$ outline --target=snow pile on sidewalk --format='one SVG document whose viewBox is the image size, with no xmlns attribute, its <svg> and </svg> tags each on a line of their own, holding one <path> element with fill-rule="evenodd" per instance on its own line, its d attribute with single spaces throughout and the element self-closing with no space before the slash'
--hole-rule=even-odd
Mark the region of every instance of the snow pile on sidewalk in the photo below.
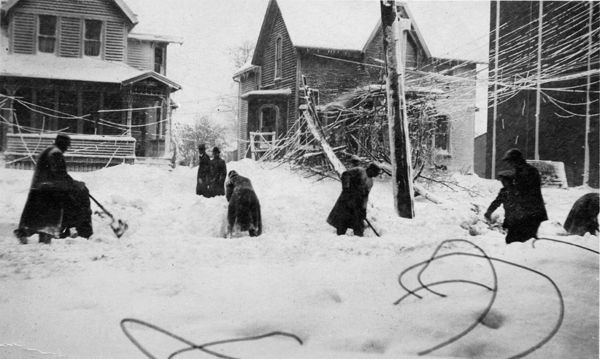
<svg viewBox="0 0 600 359">
<path fill-rule="evenodd" d="M 261 203 L 264 235 L 254 238 L 242 235 L 229 239 L 224 238 L 227 203 L 224 197 L 206 199 L 194 195 L 196 169 L 122 165 L 90 173 L 73 173 L 74 178 L 85 181 L 92 194 L 117 217 L 127 220 L 130 228 L 120 240 L 114 237 L 107 220 L 94 215 L 94 235 L 89 241 L 79 238 L 53 241 L 52 246 L 40 245 L 34 237 L 28 246 L 19 245 L 12 235 L 26 198 L 32 172 L 0 169 L 0 283 L 0 358 L 142 358 L 146 357 L 125 337 L 118 324 L 124 318 L 137 318 L 152 323 L 198 344 L 281 331 L 295 334 L 305 343 L 301 346 L 290 338 L 281 337 L 210 347 L 217 352 L 238 358 L 409 358 L 453 337 L 474 324 L 494 298 L 490 311 L 475 329 L 455 342 L 428 354 L 437 357 L 507 357 L 526 351 L 550 335 L 561 317 L 561 300 L 550 279 L 557 285 L 564 300 L 564 320 L 551 340 L 528 356 L 534 358 L 596 357 L 598 352 L 598 255 L 576 247 L 550 241 L 505 245 L 503 234 L 484 227 L 478 209 L 485 209 L 498 192 L 500 182 L 456 174 L 452 179 L 467 191 L 433 185 L 429 189 L 445 202 L 439 206 L 417 196 L 415 220 L 398 218 L 394 213 L 390 179 L 378 179 L 371 193 L 368 215 L 383 237 L 377 237 L 368 229 L 365 237 L 340 236 L 324 221 L 340 192 L 340 183 L 329 179 L 316 182 L 286 168 L 244 160 L 227 165 L 251 179 Z M 440 284 L 429 288 L 447 296 L 441 297 L 425 290 L 394 305 L 407 292 L 397 283 L 400 272 L 429 258 L 442 240 L 464 238 L 482 248 L 488 255 L 539 271 L 548 277 L 505 263 L 494 261 L 499 286 L 496 294 L 482 286 L 493 287 L 493 272 L 486 260 L 471 256 L 450 255 L 431 263 L 422 275 L 424 284 L 461 278 L 470 282 Z M 562 224 L 573 202 L 587 190 L 543 189 L 550 220 L 543 223 L 539 234 L 598 250 L 598 236 L 562 236 Z M 155 357 L 164 358 L 187 345 L 156 332 L 130 323 L 130 331 Z M 440 255 L 455 252 L 480 253 L 466 242 L 449 242 L 440 251 Z M 419 288 L 417 267 L 402 278 L 408 288 Z M 203 358 L 210 356 L 199 352 L 187 352 L 176 357 Z"/>
</svg>

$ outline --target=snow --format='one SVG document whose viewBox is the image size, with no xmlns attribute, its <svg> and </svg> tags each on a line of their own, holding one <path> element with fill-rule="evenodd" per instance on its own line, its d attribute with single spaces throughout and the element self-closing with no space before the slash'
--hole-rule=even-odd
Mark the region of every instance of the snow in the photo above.
<svg viewBox="0 0 600 359">
<path fill-rule="evenodd" d="M 33 236 L 28 245 L 19 245 L 11 232 L 16 226 L 27 195 L 32 172 L 0 168 L 0 284 L 0 358 L 145 358 L 118 327 L 122 318 L 136 318 L 151 323 L 198 344 L 283 330 L 303 339 L 302 347 L 290 338 L 279 337 L 211 347 L 221 353 L 241 358 L 410 358 L 460 333 L 472 324 L 490 303 L 492 292 L 473 284 L 453 283 L 430 288 L 448 296 L 440 297 L 421 289 L 422 299 L 411 297 L 394 306 L 394 302 L 406 294 L 397 278 L 408 267 L 428 259 L 442 241 L 453 238 L 470 240 L 490 256 L 541 271 L 556 283 L 564 299 L 564 320 L 555 337 L 527 357 L 534 358 L 592 358 L 598 356 L 598 254 L 551 241 L 505 245 L 503 235 L 482 225 L 472 207 L 486 208 L 497 193 L 500 183 L 470 175 L 454 175 L 452 180 L 471 191 L 454 191 L 438 184 L 427 188 L 445 201 L 441 206 L 416 197 L 416 219 L 400 219 L 394 214 L 390 179 L 377 179 L 370 196 L 369 217 L 383 236 L 379 238 L 368 230 L 365 237 L 339 236 L 324 220 L 339 194 L 339 182 L 327 179 L 318 182 L 282 166 L 245 160 L 227 165 L 252 180 L 262 207 L 264 235 L 254 239 L 242 234 L 229 239 L 223 237 L 227 203 L 223 197 L 207 199 L 194 195 L 196 168 L 179 167 L 175 169 L 137 165 L 122 165 L 93 172 L 71 174 L 77 179 L 85 181 L 92 194 L 116 216 L 129 222 L 128 232 L 118 240 L 111 232 L 107 220 L 94 215 L 94 236 L 88 241 L 82 238 L 55 240 L 50 246 L 39 244 Z M 560 317 L 560 300 L 552 284 L 541 275 L 495 261 L 499 287 L 495 300 L 483 323 L 457 341 L 421 357 L 474 358 L 510 357 L 526 350 L 548 336 Z M 563 236 L 562 224 L 573 202 L 589 190 L 583 188 L 543 189 L 550 220 L 541 225 L 539 236 L 558 239 L 598 250 L 599 236 Z M 492 273 L 485 259 L 465 256 L 450 256 L 433 262 L 421 277 L 425 283 L 451 279 L 466 279 L 493 286 Z M 128 324 L 131 333 L 157 358 L 164 358 L 187 345 L 140 325 Z M 447 243 L 439 253 L 478 252 L 465 242 Z M 417 269 L 406 273 L 403 280 L 409 288 L 418 288 Z M 189 352 L 176 358 L 206 358 L 207 354 Z"/>
</svg>

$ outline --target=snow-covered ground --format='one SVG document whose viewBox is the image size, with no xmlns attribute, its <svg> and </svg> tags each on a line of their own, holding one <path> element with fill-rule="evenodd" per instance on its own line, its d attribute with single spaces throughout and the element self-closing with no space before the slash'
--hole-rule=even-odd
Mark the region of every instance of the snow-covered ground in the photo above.
<svg viewBox="0 0 600 359">
<path fill-rule="evenodd" d="M 246 160 L 227 164 L 229 168 L 251 178 L 262 206 L 264 234 L 256 239 L 245 236 L 224 239 L 225 197 L 205 199 L 195 196 L 195 169 L 181 167 L 174 169 L 123 165 L 89 173 L 73 173 L 74 178 L 85 181 L 92 194 L 118 217 L 127 220 L 130 228 L 120 240 L 113 235 L 106 220 L 94 215 L 95 234 L 89 241 L 81 238 L 56 240 L 49 247 L 32 238 L 29 245 L 19 245 L 12 235 L 25 202 L 32 172 L 0 168 L 0 358 L 142 358 L 146 357 L 126 337 L 118 324 L 124 318 L 135 318 L 149 322 L 197 344 L 283 331 L 297 335 L 305 344 L 283 337 L 209 347 L 216 352 L 239 358 L 410 358 L 459 334 L 474 324 L 494 298 L 489 314 L 472 331 L 456 341 L 425 355 L 435 357 L 506 358 L 526 351 L 550 335 L 562 317 L 557 334 L 527 357 L 536 358 L 598 358 L 598 254 L 550 240 L 506 245 L 503 234 L 486 229 L 472 209 L 479 204 L 484 210 L 499 190 L 499 182 L 459 174 L 453 179 L 471 191 L 453 191 L 439 184 L 429 189 L 445 201 L 441 206 L 417 197 L 415 220 L 401 219 L 394 214 L 390 179 L 378 179 L 370 196 L 369 216 L 383 236 L 378 238 L 369 229 L 364 237 L 340 236 L 324 221 L 339 194 L 340 184 L 332 180 L 315 181 L 285 168 Z M 456 279 L 472 281 L 441 284 L 430 289 L 446 294 L 445 298 L 423 290 L 397 304 L 393 304 L 407 293 L 397 281 L 402 271 L 430 257 L 441 242 L 448 239 L 468 239 L 492 257 L 516 263 L 524 268 L 494 261 L 498 289 L 495 293 L 473 282 L 494 286 L 493 273 L 487 260 L 471 256 L 448 256 L 433 262 L 422 274 L 425 283 Z M 598 250 L 598 236 L 562 236 L 562 225 L 572 204 L 586 189 L 543 189 L 550 219 L 541 226 L 539 234 Z M 153 357 L 164 358 L 187 345 L 140 325 L 128 324 L 131 332 Z M 449 242 L 438 254 L 458 252 L 480 253 L 467 242 Z M 402 277 L 408 288 L 418 288 L 418 267 Z M 176 358 L 210 358 L 208 354 L 197 351 L 183 353 Z M 564 302 L 563 317 L 560 298 L 550 279 L 558 286 Z"/>
</svg>

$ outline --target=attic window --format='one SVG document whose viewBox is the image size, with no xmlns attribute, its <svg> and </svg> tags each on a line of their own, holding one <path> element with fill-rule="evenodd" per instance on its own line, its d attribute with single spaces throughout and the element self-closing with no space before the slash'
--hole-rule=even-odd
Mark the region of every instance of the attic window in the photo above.
<svg viewBox="0 0 600 359">
<path fill-rule="evenodd" d="M 38 40 L 38 51 L 45 53 L 55 53 L 56 33 L 56 28 L 57 20 L 56 16 L 40 15 L 39 17 Z"/>
<path fill-rule="evenodd" d="M 98 20 L 85 20 L 85 28 L 84 51 L 85 56 L 100 56 L 101 43 L 102 21 Z"/>
<path fill-rule="evenodd" d="M 283 38 L 279 37 L 276 39 L 275 48 L 275 72 L 274 76 L 276 79 L 282 77 L 282 39 Z"/>
</svg>

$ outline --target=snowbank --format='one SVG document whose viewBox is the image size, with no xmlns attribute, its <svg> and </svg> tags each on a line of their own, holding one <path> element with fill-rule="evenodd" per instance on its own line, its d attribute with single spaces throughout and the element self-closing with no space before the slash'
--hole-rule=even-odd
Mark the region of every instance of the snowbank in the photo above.
<svg viewBox="0 0 600 359">
<path fill-rule="evenodd" d="M 500 261 L 493 262 L 499 285 L 490 311 L 475 329 L 455 342 L 427 355 L 438 357 L 507 357 L 523 352 L 548 336 L 561 317 L 561 300 L 550 279 L 557 285 L 564 301 L 564 320 L 551 340 L 528 356 L 535 358 L 589 358 L 598 356 L 598 255 L 576 247 L 550 241 L 505 245 L 503 234 L 483 226 L 478 208 L 484 210 L 497 193 L 500 182 L 457 175 L 453 179 L 462 189 L 452 189 L 436 184 L 428 188 L 445 201 L 441 206 L 417 197 L 415 220 L 401 219 L 394 214 L 390 182 L 379 178 L 372 189 L 368 214 L 383 237 L 377 237 L 368 229 L 365 237 L 339 236 L 324 220 L 339 194 L 339 183 L 332 180 L 314 181 L 286 168 L 244 160 L 227 165 L 252 180 L 262 207 L 264 235 L 254 239 L 243 235 L 224 239 L 226 204 L 224 197 L 207 199 L 194 195 L 196 169 L 180 167 L 173 170 L 139 165 L 123 165 L 88 173 L 74 173 L 115 216 L 128 221 L 130 228 L 120 240 L 114 237 L 105 219 L 94 216 L 95 235 L 88 241 L 80 238 L 55 241 L 49 246 L 39 244 L 19 245 L 10 232 L 16 227 L 27 193 L 32 172 L 0 169 L 0 284 L 0 358 L 141 358 L 145 356 L 125 337 L 118 324 L 124 318 L 140 318 L 197 343 L 283 331 L 298 335 L 305 345 L 284 337 L 212 347 L 219 352 L 241 358 L 409 358 L 456 335 L 476 321 L 492 299 L 493 292 L 473 282 L 493 287 L 493 272 L 485 259 L 455 255 L 434 261 L 421 277 L 425 283 L 454 279 L 469 279 L 471 283 L 451 283 L 430 288 L 448 296 L 444 298 L 420 289 L 421 299 L 410 297 L 394 305 L 406 292 L 397 282 L 401 271 L 428 258 L 442 241 L 453 238 L 467 239 L 483 249 L 489 256 L 531 268 L 548 277 Z M 562 236 L 562 224 L 573 202 L 586 191 L 581 188 L 543 190 L 550 219 L 542 224 L 539 234 L 598 250 L 598 236 Z M 133 334 L 156 357 L 163 358 L 186 345 L 141 326 L 129 325 Z M 479 253 L 466 242 L 450 242 L 441 249 L 440 254 L 455 252 Z M 418 288 L 418 269 L 405 274 L 403 281 L 410 288 Z M 197 351 L 176 357 L 208 357 Z"/>
</svg>

